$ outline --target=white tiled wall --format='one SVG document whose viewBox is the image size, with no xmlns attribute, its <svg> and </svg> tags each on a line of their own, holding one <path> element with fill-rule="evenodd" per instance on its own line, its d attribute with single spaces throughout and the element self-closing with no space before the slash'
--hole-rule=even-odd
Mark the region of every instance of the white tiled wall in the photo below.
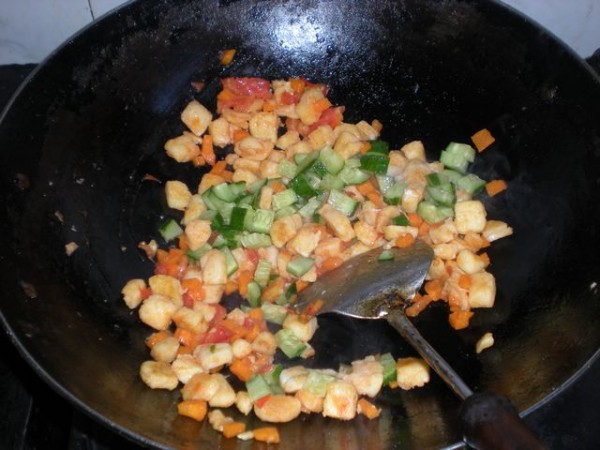
<svg viewBox="0 0 600 450">
<path fill-rule="evenodd" d="M 125 0 L 0 0 L 0 64 L 39 62 L 72 34 L 86 24 L 121 4 Z M 508 4 L 528 15 L 551 31 L 584 57 L 591 55 L 600 45 L 600 0 L 503 0 Z"/>
</svg>

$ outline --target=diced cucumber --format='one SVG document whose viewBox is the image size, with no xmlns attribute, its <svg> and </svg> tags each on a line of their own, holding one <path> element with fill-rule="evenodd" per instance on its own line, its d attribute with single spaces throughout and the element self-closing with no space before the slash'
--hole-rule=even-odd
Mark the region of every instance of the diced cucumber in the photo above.
<svg viewBox="0 0 600 450">
<path fill-rule="evenodd" d="M 327 202 L 330 205 L 347 216 L 351 216 L 354 212 L 359 202 L 355 200 L 341 192 L 336 190 L 332 190 L 329 195 Z"/>
<path fill-rule="evenodd" d="M 288 273 L 296 277 L 300 277 L 307 273 L 314 265 L 314 259 L 302 256 L 298 256 L 288 262 L 286 269 Z"/>
<path fill-rule="evenodd" d="M 257 282 L 253 280 L 248 283 L 247 290 L 247 298 L 248 302 L 252 307 L 256 307 L 260 306 L 261 287 Z"/>
<path fill-rule="evenodd" d="M 196 261 L 199 261 L 204 254 L 209 251 L 212 247 L 210 244 L 206 243 L 199 248 L 195 250 L 191 250 L 191 249 L 186 251 L 186 256 Z"/>
<path fill-rule="evenodd" d="M 288 312 L 287 308 L 281 305 L 269 303 L 265 303 L 261 305 L 265 320 L 268 322 L 276 324 L 281 325 L 287 316 Z"/>
<path fill-rule="evenodd" d="M 258 374 L 253 377 L 245 383 L 246 387 L 249 397 L 252 401 L 255 401 L 273 393 L 269 384 L 265 378 L 262 374 Z"/>
<path fill-rule="evenodd" d="M 251 232 L 264 233 L 269 233 L 274 219 L 275 213 L 271 210 L 262 209 L 258 209 L 253 211 L 251 214 L 252 217 L 245 221 L 244 225 L 246 230 Z"/>
<path fill-rule="evenodd" d="M 474 195 L 481 191 L 485 186 L 486 182 L 476 175 L 471 173 L 458 179 L 456 183 L 457 188 L 465 191 L 471 195 Z"/>
<path fill-rule="evenodd" d="M 297 195 L 301 197 L 306 198 L 314 196 L 318 194 L 318 190 L 321 180 L 316 174 L 309 172 L 304 173 L 300 173 L 289 182 L 288 185 Z"/>
<path fill-rule="evenodd" d="M 227 275 L 229 276 L 236 272 L 238 269 L 238 264 L 231 250 L 226 246 L 225 246 L 220 249 L 223 253 L 224 254 L 226 259 Z"/>
<path fill-rule="evenodd" d="M 338 175 L 341 180 L 347 185 L 354 185 L 362 183 L 369 179 L 371 175 L 357 167 L 351 167 L 347 162 L 353 160 L 351 159 L 347 161 L 346 166 L 340 171 Z"/>
<path fill-rule="evenodd" d="M 269 262 L 263 259 L 259 260 L 255 270 L 254 277 L 254 282 L 255 280 L 262 289 L 268 284 L 272 268 Z"/>
<path fill-rule="evenodd" d="M 306 204 L 299 209 L 299 213 L 303 218 L 307 219 L 312 217 L 319 208 L 321 206 L 321 202 L 315 197 L 311 197 Z"/>
<path fill-rule="evenodd" d="M 173 219 L 169 219 L 164 224 L 160 226 L 159 231 L 164 240 L 168 242 L 180 236 L 183 232 L 183 230 L 179 224 Z"/>
<path fill-rule="evenodd" d="M 287 189 L 273 195 L 272 200 L 272 206 L 275 211 L 288 206 L 295 204 L 298 199 L 296 192 L 292 189 Z"/>
<path fill-rule="evenodd" d="M 240 243 L 243 247 L 252 249 L 271 246 L 272 242 L 270 237 L 268 234 L 256 233 L 244 233 L 240 238 Z"/>
<path fill-rule="evenodd" d="M 388 385 L 392 382 L 396 380 L 396 361 L 391 353 L 386 353 L 380 356 L 380 362 L 383 367 L 383 384 Z"/>
<path fill-rule="evenodd" d="M 275 335 L 278 347 L 289 359 L 294 358 L 300 356 L 306 347 L 306 344 L 301 340 L 289 329 L 280 329 Z"/>
<path fill-rule="evenodd" d="M 450 207 L 454 205 L 456 199 L 453 186 L 451 183 L 447 182 L 442 184 L 427 187 L 427 192 L 432 200 L 438 205 L 446 206 Z"/>
<path fill-rule="evenodd" d="M 391 176 L 381 175 L 376 175 L 376 179 L 378 184 L 379 190 L 385 195 L 392 186 L 396 183 L 395 178 Z"/>
<path fill-rule="evenodd" d="M 296 176 L 298 167 L 292 162 L 284 158 L 279 164 L 278 171 L 279 175 L 285 178 L 291 179 Z"/>
<path fill-rule="evenodd" d="M 406 187 L 406 183 L 402 181 L 397 181 L 390 187 L 388 189 L 384 194 L 384 201 L 388 204 L 392 205 L 396 205 L 400 204 L 404 191 Z"/>
<path fill-rule="evenodd" d="M 382 261 L 383 262 L 387 261 L 391 261 L 395 259 L 394 252 L 390 250 L 383 250 L 378 257 L 378 261 Z"/>
<path fill-rule="evenodd" d="M 294 214 L 297 212 L 297 208 L 294 206 L 287 206 L 277 210 L 275 213 L 275 219 L 277 219 L 290 215 Z"/>
<path fill-rule="evenodd" d="M 445 167 L 459 172 L 465 174 L 469 163 L 474 161 L 476 151 L 470 146 L 466 144 L 452 142 L 441 152 L 440 161 Z"/>
<path fill-rule="evenodd" d="M 313 394 L 319 397 L 325 397 L 327 390 L 328 385 L 335 381 L 335 376 L 322 370 L 316 370 L 312 369 L 314 370 L 310 370 L 303 387 Z"/>
<path fill-rule="evenodd" d="M 232 209 L 229 224 L 230 228 L 239 231 L 245 230 L 244 229 L 245 218 L 249 208 L 238 207 L 240 206 L 234 206 Z"/>
<path fill-rule="evenodd" d="M 431 202 L 424 200 L 419 203 L 417 210 L 418 215 L 422 217 L 427 223 L 431 224 L 440 222 L 444 220 L 449 217 L 452 217 L 454 214 L 453 208 L 449 207 L 439 206 Z"/>
<path fill-rule="evenodd" d="M 375 174 L 386 175 L 389 162 L 389 158 L 387 154 L 383 154 L 375 152 L 367 152 L 361 156 L 360 160 L 361 164 L 360 167 L 363 171 L 370 172 Z"/>
<path fill-rule="evenodd" d="M 212 187 L 212 192 L 220 199 L 227 202 L 234 202 L 237 197 L 237 193 L 232 189 L 229 183 L 224 182 L 219 184 Z"/>
<path fill-rule="evenodd" d="M 378 153 L 386 155 L 389 153 L 389 143 L 385 141 L 377 139 L 376 140 L 370 141 L 370 147 L 368 151 L 374 153 Z"/>
<path fill-rule="evenodd" d="M 325 191 L 334 190 L 342 190 L 346 184 L 338 176 L 327 173 L 321 181 L 319 188 Z"/>
<path fill-rule="evenodd" d="M 335 175 L 339 173 L 345 165 L 345 161 L 343 157 L 336 153 L 329 145 L 320 150 L 320 160 L 324 165 L 329 174 Z"/>
</svg>

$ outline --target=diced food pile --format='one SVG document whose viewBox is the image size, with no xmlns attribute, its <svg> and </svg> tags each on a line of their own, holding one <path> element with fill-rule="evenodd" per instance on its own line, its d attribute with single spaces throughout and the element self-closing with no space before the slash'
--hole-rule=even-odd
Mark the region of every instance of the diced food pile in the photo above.
<svg viewBox="0 0 600 450">
<path fill-rule="evenodd" d="M 467 170 L 478 152 L 471 145 L 452 142 L 441 152 L 440 161 L 427 162 L 422 142 L 412 141 L 396 149 L 380 138 L 382 124 L 376 120 L 344 123 L 344 107 L 331 104 L 326 86 L 297 78 L 271 81 L 257 78 L 224 78 L 217 99 L 217 116 L 193 99 L 180 114 L 187 130 L 165 143 L 166 154 L 180 163 L 190 163 L 201 168 L 197 187 L 175 180 L 166 181 L 165 190 L 168 207 L 181 211 L 181 220 L 168 220 L 159 231 L 166 243 L 161 249 L 155 240 L 139 245 L 156 264 L 153 277 L 130 280 L 123 289 L 124 300 L 154 332 L 147 339 L 151 359 L 141 364 L 140 377 L 150 388 L 174 390 L 182 385 L 178 412 L 199 421 L 206 419 L 227 437 L 279 442 L 277 427 L 269 426 L 247 430 L 244 422 L 234 420 L 225 409 L 235 406 L 244 416 L 253 412 L 261 421 L 273 423 L 289 422 L 305 412 L 348 421 L 358 414 L 374 419 L 381 412 L 374 399 L 383 387 L 411 389 L 429 381 L 428 367 L 418 358 L 396 358 L 389 353 L 367 356 L 336 369 L 306 369 L 300 361 L 315 355 L 310 342 L 316 330 L 320 300 L 299 312 L 292 307 L 298 292 L 319 277 L 353 257 L 374 248 L 407 247 L 419 238 L 432 246 L 435 255 L 425 283 L 406 313 L 415 317 L 432 302 L 441 301 L 448 303 L 450 324 L 457 330 L 467 327 L 474 308 L 492 308 L 496 291 L 494 276 L 486 270 L 490 262 L 485 250 L 494 241 L 513 233 L 505 222 L 487 219 L 483 202 L 474 197 L 486 187 L 492 196 L 507 188 L 503 180 L 485 181 Z M 237 292 L 245 301 L 228 311 L 220 300 Z M 486 132 L 473 136 L 478 151 L 489 145 L 494 139 Z M 283 365 L 274 363 L 278 353 L 278 360 L 295 360 Z"/>
</svg>

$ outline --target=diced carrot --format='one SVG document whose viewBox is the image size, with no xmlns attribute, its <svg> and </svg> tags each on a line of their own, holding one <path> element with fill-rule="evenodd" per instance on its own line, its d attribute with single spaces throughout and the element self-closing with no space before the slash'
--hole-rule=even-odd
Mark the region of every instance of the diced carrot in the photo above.
<svg viewBox="0 0 600 450">
<path fill-rule="evenodd" d="M 264 313 L 262 309 L 260 308 L 251 308 L 247 313 L 248 317 L 256 321 L 260 321 L 264 320 Z"/>
<path fill-rule="evenodd" d="M 394 380 L 390 382 L 388 386 L 392 389 L 397 389 L 399 386 L 398 382 L 395 380 Z"/>
<path fill-rule="evenodd" d="M 241 381 L 245 382 L 251 379 L 255 374 L 253 370 L 253 366 L 247 358 L 237 358 L 232 361 L 228 369 Z"/>
<path fill-rule="evenodd" d="M 487 192 L 490 197 L 494 196 L 507 189 L 507 183 L 503 180 L 493 180 L 489 182 L 485 185 L 485 187 Z"/>
<path fill-rule="evenodd" d="M 180 282 L 183 289 L 194 301 L 202 301 L 205 297 L 205 292 L 202 283 L 199 279 L 195 278 L 188 278 L 190 279 L 185 279 Z"/>
<path fill-rule="evenodd" d="M 405 233 L 401 235 L 395 240 L 395 246 L 398 248 L 405 248 L 409 247 L 413 245 L 415 241 L 415 238 L 409 233 Z"/>
<path fill-rule="evenodd" d="M 189 249 L 189 244 L 187 238 L 185 234 L 181 234 L 178 238 L 178 248 L 184 251 L 190 250 Z"/>
<path fill-rule="evenodd" d="M 468 327 L 469 321 L 471 317 L 475 314 L 471 311 L 465 311 L 459 310 L 452 312 L 449 316 L 449 320 L 450 324 L 455 330 L 459 330 Z"/>
<path fill-rule="evenodd" d="M 424 221 L 419 225 L 418 230 L 418 235 L 420 236 L 424 236 L 428 235 L 431 225 Z"/>
<path fill-rule="evenodd" d="M 221 64 L 225 66 L 230 64 L 232 62 L 234 57 L 236 53 L 236 49 L 227 49 L 222 51 L 220 56 Z"/>
<path fill-rule="evenodd" d="M 227 282 L 225 286 L 225 294 L 228 295 L 229 295 L 237 291 L 238 289 L 238 285 L 235 281 L 231 280 L 227 280 Z"/>
<path fill-rule="evenodd" d="M 409 213 L 408 212 L 407 217 L 411 226 L 419 228 L 418 227 L 424 222 L 423 220 L 416 212 L 412 212 L 414 213 Z"/>
<path fill-rule="evenodd" d="M 232 182 L 233 176 L 233 172 L 228 170 L 224 170 L 220 175 L 226 182 Z"/>
<path fill-rule="evenodd" d="M 146 344 L 149 348 L 153 348 L 156 344 L 171 336 L 171 333 L 165 330 L 164 330 L 153 333 L 145 340 Z"/>
<path fill-rule="evenodd" d="M 253 273 L 248 270 L 244 270 L 239 273 L 238 278 L 238 286 L 240 294 L 244 297 L 246 297 L 248 293 L 248 285 L 253 279 Z"/>
<path fill-rule="evenodd" d="M 416 294 L 410 306 L 405 309 L 405 312 L 408 317 L 415 317 L 419 314 L 432 302 L 432 298 L 428 295 L 422 295 Z"/>
<path fill-rule="evenodd" d="M 247 130 L 241 129 L 236 129 L 233 133 L 233 142 L 236 143 L 240 141 L 249 136 L 249 132 Z"/>
<path fill-rule="evenodd" d="M 280 437 L 277 428 L 273 427 L 264 427 L 258 428 L 253 430 L 253 436 L 256 441 L 264 442 L 269 443 L 280 443 Z"/>
<path fill-rule="evenodd" d="M 483 248 L 486 248 L 490 246 L 490 243 L 485 237 L 478 233 L 472 232 L 467 232 L 464 237 L 464 242 L 476 252 Z"/>
<path fill-rule="evenodd" d="M 295 285 L 296 283 L 296 288 L 297 292 L 301 292 L 304 289 L 309 285 L 309 283 L 305 281 L 298 279 L 300 280 L 296 280 Z"/>
<path fill-rule="evenodd" d="M 379 133 L 382 131 L 383 127 L 383 125 L 379 120 L 375 119 L 374 119 L 371 124 L 372 127 Z"/>
<path fill-rule="evenodd" d="M 287 188 L 281 181 L 277 180 L 275 180 L 271 186 L 272 190 L 273 188 L 273 193 L 278 193 L 283 191 L 287 189 Z"/>
<path fill-rule="evenodd" d="M 342 265 L 344 261 L 341 257 L 334 256 L 324 259 L 320 267 L 321 271 L 321 273 L 325 273 L 338 267 Z"/>
<path fill-rule="evenodd" d="M 231 335 L 229 338 L 229 342 L 232 342 L 238 339 L 246 337 L 247 333 L 248 333 L 248 329 L 240 325 L 239 323 L 232 319 L 225 319 L 220 322 L 220 326 L 224 327 L 230 331 Z"/>
<path fill-rule="evenodd" d="M 356 186 L 357 189 L 361 194 L 365 196 L 370 193 L 376 191 L 375 187 L 372 182 L 370 178 L 364 182 L 357 185 Z"/>
<path fill-rule="evenodd" d="M 318 299 L 313 302 L 312 302 L 308 305 L 306 307 L 303 312 L 303 314 L 309 316 L 313 316 L 317 314 L 320 309 L 324 306 L 324 302 L 323 299 Z"/>
<path fill-rule="evenodd" d="M 253 342 L 259 334 L 263 331 L 259 324 L 258 323 L 254 323 L 251 329 L 246 332 L 245 339 L 249 342 Z"/>
<path fill-rule="evenodd" d="M 357 405 L 357 411 L 365 416 L 369 419 L 373 419 L 378 417 L 381 413 L 381 409 L 376 407 L 375 405 L 364 398 L 360 398 Z"/>
<path fill-rule="evenodd" d="M 218 101 L 229 101 L 233 100 L 237 98 L 237 94 L 231 90 L 229 89 L 223 89 L 218 93 L 217 98 Z"/>
<path fill-rule="evenodd" d="M 205 417 L 207 412 L 207 402 L 204 400 L 185 400 L 177 404 L 178 414 L 191 418 L 198 421 L 202 421 Z"/>
<path fill-rule="evenodd" d="M 366 153 L 371 149 L 371 145 L 369 142 L 363 141 L 365 142 L 362 142 L 359 152 L 362 154 Z"/>
<path fill-rule="evenodd" d="M 185 355 L 192 354 L 194 349 L 194 347 L 183 345 L 178 346 L 177 355 Z"/>
<path fill-rule="evenodd" d="M 276 100 L 274 99 L 271 99 L 267 100 L 263 103 L 262 110 L 265 112 L 272 112 L 276 110 L 278 106 Z"/>
<path fill-rule="evenodd" d="M 325 97 L 315 101 L 312 105 L 312 109 L 318 112 L 322 112 L 326 110 L 330 107 L 331 107 L 331 102 Z"/>
<path fill-rule="evenodd" d="M 301 94 L 305 91 L 306 84 L 305 80 L 304 80 L 300 78 L 291 78 L 289 81 L 291 87 L 293 91 L 299 94 Z"/>
<path fill-rule="evenodd" d="M 480 130 L 471 136 L 471 140 L 479 152 L 481 152 L 495 142 L 495 138 L 493 137 L 488 129 L 484 128 L 485 129 Z"/>
<path fill-rule="evenodd" d="M 258 399 L 254 402 L 256 406 L 260 407 L 264 406 L 267 401 L 271 398 L 271 394 L 268 394 Z"/>
<path fill-rule="evenodd" d="M 386 205 L 381 194 L 377 191 L 372 191 L 374 192 L 370 192 L 366 195 L 369 200 L 378 208 L 384 208 Z"/>
<path fill-rule="evenodd" d="M 193 165 L 196 167 L 200 167 L 205 165 L 206 163 L 205 159 L 199 153 L 199 155 L 195 157 L 192 161 Z"/>
<path fill-rule="evenodd" d="M 245 423 L 241 422 L 230 422 L 223 425 L 223 429 L 222 431 L 223 435 L 227 438 L 232 438 L 245 431 L 246 427 Z"/>
<path fill-rule="evenodd" d="M 425 292 L 430 296 L 432 301 L 436 301 L 442 299 L 443 283 L 441 279 L 434 279 L 426 282 L 424 286 Z"/>
<path fill-rule="evenodd" d="M 190 331 L 182 328 L 176 328 L 174 333 L 174 337 L 178 339 L 179 342 L 185 346 L 194 347 L 198 344 L 198 336 Z"/>
<path fill-rule="evenodd" d="M 212 135 L 206 134 L 203 138 L 201 148 L 201 156 L 205 159 L 206 163 L 212 166 L 216 163 L 216 156 L 214 152 L 213 140 Z"/>
<path fill-rule="evenodd" d="M 490 264 L 490 259 L 488 254 L 484 252 L 478 256 L 483 260 L 486 267 Z"/>
<path fill-rule="evenodd" d="M 470 275 L 468 274 L 462 274 L 459 278 L 459 279 L 458 283 L 461 288 L 465 289 L 469 289 L 471 285 L 472 280 Z"/>
<path fill-rule="evenodd" d="M 222 160 L 216 162 L 210 171 L 210 173 L 217 175 L 219 175 L 226 169 L 227 165 L 226 161 Z"/>
</svg>

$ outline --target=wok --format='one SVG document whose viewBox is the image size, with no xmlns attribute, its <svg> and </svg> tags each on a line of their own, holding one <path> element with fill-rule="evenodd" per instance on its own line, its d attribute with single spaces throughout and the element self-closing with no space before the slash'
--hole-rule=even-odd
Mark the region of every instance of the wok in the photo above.
<svg viewBox="0 0 600 450">
<path fill-rule="evenodd" d="M 79 408 L 117 432 L 140 443 L 163 448 L 239 448 L 242 443 L 223 439 L 207 425 L 176 416 L 177 393 L 151 391 L 137 378 L 138 365 L 148 357 L 142 340 L 149 332 L 123 304 L 119 292 L 126 279 L 148 276 L 153 268 L 136 247 L 139 241 L 157 237 L 157 228 L 169 215 L 159 183 L 144 181 L 145 173 L 163 180 L 183 177 L 194 186 L 200 173 L 167 160 L 161 147 L 165 139 L 181 132 L 178 114 L 193 96 L 212 107 L 221 76 L 304 77 L 330 85 L 333 102 L 346 105 L 346 121 L 378 118 L 384 125 L 383 138 L 398 145 L 421 138 L 433 159 L 449 141 L 466 141 L 474 131 L 487 126 L 498 142 L 480 156 L 473 170 L 485 179 L 507 179 L 510 188 L 502 195 L 485 200 L 491 218 L 505 220 L 514 227 L 514 236 L 497 243 L 490 252 L 499 289 L 496 307 L 476 313 L 470 329 L 457 333 L 448 328 L 444 307 L 435 305 L 416 319 L 417 327 L 475 390 L 487 389 L 508 396 L 522 412 L 530 412 L 561 390 L 596 353 L 600 343 L 599 260 L 596 253 L 600 243 L 600 82 L 587 65 L 550 35 L 526 19 L 494 1 L 423 0 L 346 2 L 342 1 L 146 0 L 129 3 L 76 35 L 34 71 L 3 114 L 0 129 L 0 174 L 2 193 L 0 216 L 0 251 L 1 319 L 12 341 L 41 377 Z M 280 427 L 283 449 L 324 448 L 438 448 L 458 441 L 458 402 L 438 378 L 423 389 L 408 392 L 384 391 L 378 400 L 385 408 L 377 421 L 334 422 L 313 415 Z M 391 351 L 398 357 L 412 352 L 385 324 L 324 318 L 313 342 L 317 350 L 314 366 L 334 366 L 372 353 Z M 476 356 L 473 345 L 485 331 L 493 331 L 497 345 Z M 219 64 L 219 50 L 237 48 L 235 62 L 223 69 Z M 190 81 L 204 81 L 208 84 L 200 94 L 193 90 Z M 80 247 L 68 257 L 64 245 L 72 241 Z"/>
</svg>

